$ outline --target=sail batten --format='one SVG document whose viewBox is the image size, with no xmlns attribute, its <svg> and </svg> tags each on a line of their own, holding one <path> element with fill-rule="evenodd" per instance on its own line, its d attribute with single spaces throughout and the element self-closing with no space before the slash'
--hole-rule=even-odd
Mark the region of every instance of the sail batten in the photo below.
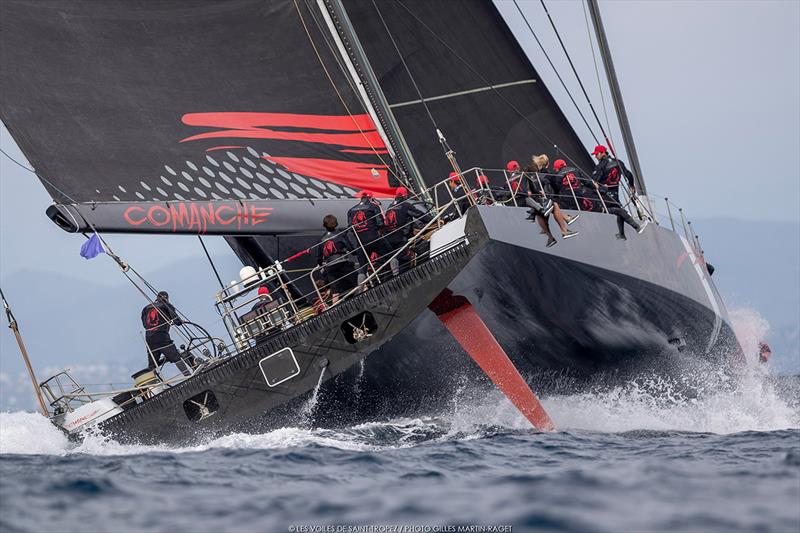
<svg viewBox="0 0 800 533">
<path fill-rule="evenodd" d="M 388 105 L 392 109 L 409 105 L 422 104 L 423 102 L 427 102 L 450 98 L 476 93 L 495 90 L 513 86 L 534 83 L 538 80 L 532 79 L 518 81 L 480 87 L 436 96 L 426 97 L 424 101 L 420 99 L 404 102 L 400 102 Z"/>
</svg>

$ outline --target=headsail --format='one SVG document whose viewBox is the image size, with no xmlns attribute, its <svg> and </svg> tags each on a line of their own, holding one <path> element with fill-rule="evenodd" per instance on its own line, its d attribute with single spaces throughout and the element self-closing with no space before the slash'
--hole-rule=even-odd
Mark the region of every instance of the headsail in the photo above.
<svg viewBox="0 0 800 533">
<path fill-rule="evenodd" d="M 381 137 L 349 85 L 305 2 L 248 0 L 200 3 L 186 0 L 165 0 L 160 2 L 13 0 L 4 3 L 0 25 L 2 65 L 0 116 L 58 204 L 132 202 L 147 211 L 147 203 L 181 201 L 190 202 L 349 198 L 363 188 L 389 197 L 397 184 L 391 178 L 391 161 Z M 129 228 L 138 232 L 148 224 Z"/>
<path fill-rule="evenodd" d="M 370 0 L 343 0 L 346 9 L 417 163 L 429 182 L 435 182 L 446 176 L 450 169 L 437 138 L 434 127 L 393 43 L 394 39 L 435 120 L 464 167 L 500 168 L 507 159 L 526 158 L 535 153 L 545 153 L 574 161 L 576 165 L 591 169 L 592 163 L 585 148 L 534 69 L 492 2 L 479 0 L 394 0 L 374 2 Z"/>
</svg>

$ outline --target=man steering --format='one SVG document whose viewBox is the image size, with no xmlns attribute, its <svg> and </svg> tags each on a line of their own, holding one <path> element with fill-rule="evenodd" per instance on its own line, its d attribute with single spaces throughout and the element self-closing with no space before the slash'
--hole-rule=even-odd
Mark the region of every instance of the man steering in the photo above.
<svg viewBox="0 0 800 533">
<path fill-rule="evenodd" d="M 167 361 L 175 364 L 184 376 L 191 376 L 191 371 L 179 354 L 177 349 L 169 334 L 170 325 L 182 325 L 183 323 L 175 308 L 169 301 L 169 297 L 167 291 L 160 291 L 154 301 L 143 308 L 141 315 L 142 324 L 145 329 L 145 339 L 148 351 L 148 368 L 153 369 Z"/>
</svg>

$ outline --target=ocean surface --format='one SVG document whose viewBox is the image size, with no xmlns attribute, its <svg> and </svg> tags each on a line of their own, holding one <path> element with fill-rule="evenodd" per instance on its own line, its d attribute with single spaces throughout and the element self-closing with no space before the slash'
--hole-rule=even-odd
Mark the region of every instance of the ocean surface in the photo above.
<svg viewBox="0 0 800 533">
<path fill-rule="evenodd" d="M 122 445 L 96 435 L 72 444 L 42 416 L 27 412 L 0 413 L 0 532 L 255 531 L 317 532 L 596 531 L 800 531 L 800 376 L 773 377 L 760 365 L 752 364 L 737 382 L 696 376 L 686 378 L 708 380 L 704 387 L 694 383 L 690 395 L 684 385 L 655 376 L 637 378 L 614 387 L 542 398 L 543 404 L 559 430 L 546 434 L 535 431 L 497 391 L 453 397 L 452 405 L 444 411 L 330 430 L 313 426 L 314 395 L 295 425 L 261 434 L 233 434 L 196 446 L 184 448 Z"/>
</svg>

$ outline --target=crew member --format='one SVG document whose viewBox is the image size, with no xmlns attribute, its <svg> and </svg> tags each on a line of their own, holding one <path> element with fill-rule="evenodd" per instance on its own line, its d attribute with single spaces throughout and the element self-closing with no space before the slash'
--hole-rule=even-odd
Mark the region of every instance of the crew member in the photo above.
<svg viewBox="0 0 800 533">
<path fill-rule="evenodd" d="M 348 220 L 357 238 L 354 246 L 362 245 L 366 253 L 366 262 L 376 262 L 383 253 L 383 243 L 381 238 L 384 222 L 379 204 L 373 201 L 373 194 L 368 191 L 363 191 L 360 196 L 360 201 L 348 211 Z"/>
<path fill-rule="evenodd" d="M 324 280 L 317 279 L 313 281 L 319 292 L 319 294 L 314 301 L 312 305 L 316 315 L 320 314 L 328 309 L 331 304 L 331 291 L 329 287 L 326 287 Z"/>
<path fill-rule="evenodd" d="M 552 182 L 557 200 L 561 208 L 568 209 L 572 209 L 577 208 L 583 211 L 601 211 L 600 203 L 596 201 L 596 194 L 587 187 L 591 184 L 591 180 L 577 168 L 568 166 L 563 159 L 559 159 L 553 162 L 553 168 L 556 174 Z"/>
<path fill-rule="evenodd" d="M 169 297 L 167 291 L 159 291 L 153 303 L 144 307 L 141 313 L 141 319 L 145 332 L 145 338 L 148 351 L 148 368 L 153 369 L 167 361 L 175 364 L 184 376 L 191 376 L 191 371 L 179 354 L 169 334 L 170 325 L 180 325 L 184 324 L 174 307 L 169 301 Z"/>
<path fill-rule="evenodd" d="M 484 174 L 479 174 L 476 180 L 476 190 L 475 192 L 478 198 L 478 203 L 485 205 L 490 205 L 494 203 L 496 194 L 492 189 L 488 177 Z"/>
<path fill-rule="evenodd" d="M 330 214 L 323 218 L 323 227 L 327 230 L 321 240 L 321 244 L 317 246 L 317 265 L 323 267 L 323 277 L 326 285 L 331 291 L 331 304 L 335 305 L 339 301 L 340 295 L 348 292 L 357 286 L 357 273 L 353 266 L 349 253 L 354 251 L 354 247 L 342 232 L 337 233 L 338 221 L 334 215 Z"/>
<path fill-rule="evenodd" d="M 549 158 L 544 154 L 532 157 L 532 162 L 526 169 L 524 183 L 525 183 L 526 197 L 525 202 L 532 210 L 530 218 L 536 217 L 541 229 L 541 233 L 548 235 L 548 247 L 553 246 L 556 242 L 549 228 L 549 215 L 551 211 L 561 231 L 562 238 L 567 239 L 578 235 L 579 233 L 568 228 L 578 217 L 578 215 L 570 217 L 564 214 L 558 204 L 549 199 L 548 195 L 553 197 L 553 187 L 551 177 L 547 173 Z M 542 208 L 537 209 L 538 205 Z"/>
<path fill-rule="evenodd" d="M 624 229 L 625 223 L 630 224 L 639 234 L 643 232 L 648 223 L 647 219 L 638 224 L 629 213 L 623 207 L 619 195 L 619 185 L 623 175 L 628 184 L 631 197 L 635 199 L 636 191 L 632 173 L 626 168 L 623 162 L 609 155 L 606 147 L 602 145 L 597 145 L 592 154 L 599 161 L 592 175 L 592 180 L 596 183 L 595 187 L 602 198 L 609 213 L 617 216 L 618 233 L 616 235 L 617 239 L 626 240 Z"/>
<path fill-rule="evenodd" d="M 640 223 L 636 222 L 626 209 L 623 208 L 619 202 L 618 196 L 613 196 L 609 193 L 609 189 L 605 185 L 601 185 L 594 182 L 597 193 L 602 198 L 608 213 L 617 216 L 618 232 L 615 237 L 620 240 L 626 240 L 624 226 L 626 223 L 633 227 L 640 235 L 648 224 L 648 220 L 645 220 Z"/>
<path fill-rule="evenodd" d="M 385 239 L 387 246 L 393 254 L 407 243 L 413 233 L 415 222 L 420 221 L 424 223 L 430 222 L 432 218 L 429 214 L 420 210 L 408 200 L 408 190 L 404 187 L 397 187 L 396 192 L 396 197 L 387 209 L 384 217 Z M 413 250 L 407 248 L 397 258 L 399 265 L 396 273 L 401 273 L 407 270 L 413 257 Z"/>
<path fill-rule="evenodd" d="M 592 153 L 598 162 L 592 174 L 592 179 L 598 183 L 608 188 L 607 194 L 614 199 L 617 204 L 622 205 L 619 198 L 619 185 L 623 175 L 629 186 L 630 195 L 634 196 L 636 193 L 635 185 L 632 173 L 626 168 L 623 162 L 609 155 L 606 147 L 602 145 L 597 145 Z"/>
<path fill-rule="evenodd" d="M 461 215 L 465 214 L 468 209 L 470 208 L 471 204 L 468 191 L 462 182 L 461 176 L 455 172 L 450 172 L 448 179 L 448 183 Z"/>
<path fill-rule="evenodd" d="M 260 286 L 257 292 L 258 296 L 258 300 L 252 308 L 252 312 L 257 316 L 268 312 L 270 306 L 273 302 L 273 299 L 267 286 Z M 267 337 L 264 330 L 256 336 L 256 343 L 261 344 Z"/>
</svg>

